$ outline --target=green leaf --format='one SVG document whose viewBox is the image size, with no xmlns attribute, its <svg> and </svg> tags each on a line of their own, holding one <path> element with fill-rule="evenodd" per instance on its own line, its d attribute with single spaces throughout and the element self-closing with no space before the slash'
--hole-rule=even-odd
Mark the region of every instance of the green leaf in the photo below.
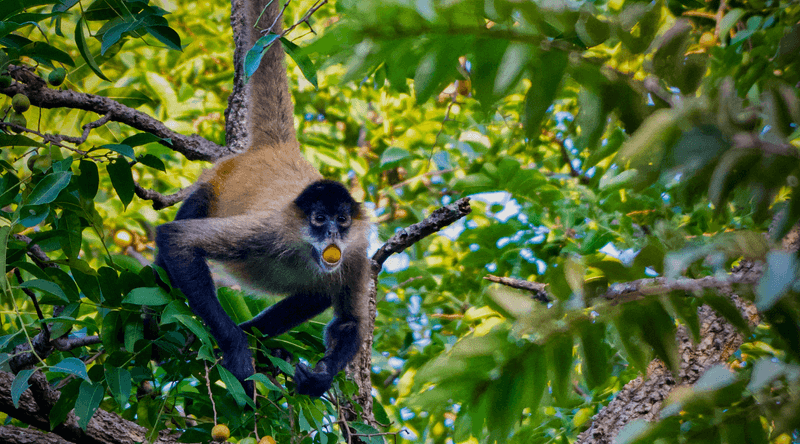
<svg viewBox="0 0 800 444">
<path fill-rule="evenodd" d="M 433 94 L 438 92 L 444 84 L 449 78 L 451 73 L 455 73 L 458 54 L 457 48 L 448 47 L 447 45 L 433 45 L 419 61 L 414 76 L 414 90 L 417 104 L 420 104 L 428 100 Z"/>
<path fill-rule="evenodd" d="M 569 333 L 554 335 L 547 343 L 548 355 L 548 369 L 553 397 L 555 398 L 556 405 L 562 406 L 567 404 L 569 395 L 571 388 L 569 384 L 573 365 L 573 338 Z"/>
<path fill-rule="evenodd" d="M 90 420 L 98 408 L 103 398 L 104 390 L 102 385 L 89 382 L 85 380 L 81 384 L 79 394 L 75 404 L 74 412 L 79 426 L 85 431 Z"/>
<path fill-rule="evenodd" d="M 154 155 L 150 154 L 146 154 L 142 156 L 139 156 L 137 160 L 141 163 L 147 166 L 166 173 L 166 167 L 163 161 L 159 158 Z"/>
<path fill-rule="evenodd" d="M 93 302 L 98 304 L 102 302 L 102 294 L 99 283 L 98 277 L 95 275 L 87 274 L 73 266 L 70 271 L 75 281 L 84 295 Z"/>
<path fill-rule="evenodd" d="M 79 392 L 80 387 L 83 381 L 78 379 L 73 379 L 60 390 L 60 395 L 58 400 L 53 407 L 50 412 L 49 418 L 50 422 L 51 430 L 65 421 L 68 415 L 74 408 Z"/>
<path fill-rule="evenodd" d="M 59 229 L 66 231 L 65 240 L 62 244 L 62 249 L 67 256 L 72 259 L 77 259 L 80 252 L 82 241 L 82 232 L 83 228 L 79 217 L 74 211 L 63 210 L 59 221 Z"/>
<path fill-rule="evenodd" d="M 105 377 L 109 390 L 117 403 L 120 406 L 120 410 L 123 410 L 128 402 L 132 389 L 132 379 L 131 374 L 127 369 L 114 367 L 107 362 L 105 366 Z"/>
<path fill-rule="evenodd" d="M 314 87 L 318 89 L 317 73 L 317 69 L 307 54 L 303 53 L 300 47 L 283 37 L 280 40 L 289 56 L 293 59 L 300 69 L 304 76 Z"/>
<path fill-rule="evenodd" d="M 48 65 L 52 65 L 51 61 L 53 61 L 70 66 L 75 66 L 73 59 L 67 53 L 48 44 L 43 42 L 34 42 L 31 44 L 27 45 L 21 50 L 21 54 L 27 55 L 41 63 Z"/>
<path fill-rule="evenodd" d="M 263 55 L 269 48 L 280 36 L 276 34 L 271 34 L 260 37 L 251 49 L 246 53 L 244 61 L 245 76 L 246 82 L 255 73 L 259 66 Z"/>
<path fill-rule="evenodd" d="M 543 54 L 539 61 L 534 68 L 531 80 L 532 84 L 525 96 L 525 101 L 523 119 L 526 137 L 532 140 L 537 140 L 542 122 L 546 113 L 559 91 L 559 85 L 568 65 L 569 57 L 568 52 L 553 49 Z"/>
<path fill-rule="evenodd" d="M 136 351 L 136 343 L 140 340 L 144 339 L 144 335 L 143 324 L 138 322 L 133 323 L 128 323 L 124 325 L 124 344 L 126 349 L 130 351 Z"/>
<path fill-rule="evenodd" d="M 267 355 L 267 357 L 271 363 L 280 369 L 280 371 L 289 376 L 294 376 L 294 372 L 295 370 L 293 366 L 284 360 L 271 355 Z"/>
<path fill-rule="evenodd" d="M 216 366 L 219 372 L 220 378 L 225 384 L 228 391 L 233 397 L 237 404 L 241 407 L 247 404 L 254 408 L 256 407 L 252 399 L 248 397 L 242 385 L 231 372 L 221 366 Z"/>
<path fill-rule="evenodd" d="M 741 18 L 745 15 L 746 11 L 740 8 L 736 8 L 727 12 L 719 23 L 719 34 L 720 38 L 724 40 L 728 38 L 729 32 Z"/>
<path fill-rule="evenodd" d="M 81 17 L 77 22 L 74 35 L 75 37 L 76 44 L 80 53 L 92 71 L 103 80 L 110 81 L 102 72 L 90 51 L 85 38 L 83 29 L 84 25 L 84 17 Z"/>
<path fill-rule="evenodd" d="M 12 398 L 12 402 L 15 408 L 19 408 L 19 400 L 23 392 L 25 392 L 29 387 L 28 381 L 31 376 L 35 371 L 37 369 L 25 369 L 16 374 L 11 386 L 10 392 Z"/>
<path fill-rule="evenodd" d="M 148 31 L 148 33 L 171 49 L 181 51 L 182 49 L 180 36 L 173 29 L 168 26 L 148 26 L 144 28 Z"/>
<path fill-rule="evenodd" d="M 121 88 L 111 87 L 113 88 L 106 88 L 96 92 L 96 94 L 105 97 L 107 97 L 129 107 L 135 108 L 147 104 L 153 104 L 155 103 L 152 97 L 131 87 Z M 122 142 L 128 144 L 125 140 Z"/>
<path fill-rule="evenodd" d="M 508 46 L 499 63 L 500 68 L 494 80 L 494 85 L 492 95 L 495 97 L 503 97 L 517 84 L 524 70 L 533 57 L 534 53 L 534 47 L 530 44 L 518 42 L 511 42 Z"/>
<path fill-rule="evenodd" d="M 410 151 L 397 147 L 390 147 L 381 154 L 380 164 L 382 168 L 394 165 L 404 159 L 411 157 Z"/>
<path fill-rule="evenodd" d="M 131 146 L 123 144 L 106 144 L 99 147 L 100 148 L 104 148 L 118 153 L 131 159 L 136 159 L 134 151 Z"/>
<path fill-rule="evenodd" d="M 724 364 L 718 364 L 705 371 L 705 372 L 698 380 L 693 387 L 694 390 L 713 391 L 727 386 L 737 381 L 736 377 Z"/>
<path fill-rule="evenodd" d="M 160 142 L 165 140 L 155 135 L 150 133 L 139 133 L 132 136 L 126 138 L 120 143 L 127 145 L 131 147 L 135 147 L 155 142 Z"/>
<path fill-rule="evenodd" d="M 253 316 L 248 307 L 242 293 L 225 287 L 218 289 L 217 293 L 218 299 L 223 308 L 226 312 L 237 324 L 247 321 L 253 318 Z"/>
<path fill-rule="evenodd" d="M 766 258 L 767 262 L 766 269 L 755 289 L 755 304 L 759 311 L 765 311 L 772 307 L 791 287 L 796 278 L 798 263 L 794 253 L 782 251 L 775 250 L 768 252 Z"/>
<path fill-rule="evenodd" d="M 130 166 L 127 162 L 122 159 L 116 159 L 109 163 L 106 167 L 112 183 L 125 208 L 131 202 L 134 194 L 135 185 L 133 180 L 132 173 Z"/>
<path fill-rule="evenodd" d="M 54 172 L 47 175 L 40 181 L 36 185 L 27 200 L 27 205 L 39 205 L 48 204 L 54 201 L 62 190 L 68 186 L 73 172 L 65 171 L 62 172 Z"/>
<path fill-rule="evenodd" d="M 69 357 L 50 367 L 50 372 L 58 372 L 71 374 L 78 377 L 91 382 L 87 373 L 86 365 L 80 359 L 73 357 Z"/>
<path fill-rule="evenodd" d="M 580 345 L 583 357 L 582 366 L 582 371 L 589 389 L 593 389 L 603 384 L 609 376 L 609 360 L 606 352 L 605 335 L 605 324 L 600 322 L 587 322 L 580 325 L 579 334 Z"/>
<path fill-rule="evenodd" d="M 165 290 L 160 287 L 140 287 L 132 290 L 124 297 L 122 302 L 136 305 L 151 306 L 155 306 L 166 305 L 172 300 Z"/>
<path fill-rule="evenodd" d="M 384 444 L 384 440 L 379 431 L 368 425 L 363 423 L 351 422 L 350 421 L 349 426 L 355 430 L 360 434 L 359 439 L 368 444 Z"/>
<path fill-rule="evenodd" d="M 495 186 L 495 182 L 485 174 L 481 173 L 475 173 L 454 180 L 452 187 L 457 190 L 462 190 L 468 193 L 473 193 L 483 191 Z"/>
<path fill-rule="evenodd" d="M 59 286 L 52 282 L 46 280 L 40 279 L 35 279 L 33 280 L 25 281 L 18 286 L 22 288 L 36 289 L 51 295 L 65 302 L 69 302 L 70 301 L 64 292 Z"/>
<path fill-rule="evenodd" d="M 674 375 L 678 374 L 680 359 L 678 355 L 678 349 L 676 341 L 676 327 L 673 319 L 659 301 L 650 301 L 639 304 L 631 310 L 626 310 L 626 316 L 636 316 L 636 320 L 641 331 L 642 337 L 653 349 L 657 357 L 664 362 Z"/>
<path fill-rule="evenodd" d="M 98 168 L 95 162 L 85 159 L 80 161 L 79 168 L 80 175 L 76 176 L 74 182 L 77 184 L 79 193 L 84 199 L 91 200 L 96 196 L 99 186 L 99 175 Z"/>
<path fill-rule="evenodd" d="M 575 25 L 575 30 L 578 36 L 587 47 L 591 47 L 599 45 L 605 42 L 610 37 L 611 29 L 609 23 L 597 18 L 598 13 L 588 4 L 584 4 L 580 12 L 580 16 Z"/>
<path fill-rule="evenodd" d="M 271 381 L 269 379 L 265 374 L 261 373 L 256 373 L 245 379 L 251 381 L 256 381 L 260 382 L 269 390 L 281 392 L 285 391 L 283 388 L 276 385 Z"/>
<path fill-rule="evenodd" d="M 709 306 L 722 316 L 735 327 L 745 336 L 749 335 L 751 328 L 747 321 L 743 318 L 742 314 L 729 297 L 723 296 L 713 291 L 707 291 L 702 298 L 703 302 Z"/>
<path fill-rule="evenodd" d="M 41 143 L 22 135 L 13 135 L 7 134 L 0 132 L 0 146 L 9 146 L 32 147 L 42 147 L 45 146 Z"/>
</svg>

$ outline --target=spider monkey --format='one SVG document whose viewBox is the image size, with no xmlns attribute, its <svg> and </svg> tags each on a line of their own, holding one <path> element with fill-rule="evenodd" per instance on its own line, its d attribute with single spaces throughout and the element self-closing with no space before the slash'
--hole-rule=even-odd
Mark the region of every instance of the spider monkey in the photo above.
<svg viewBox="0 0 800 444">
<path fill-rule="evenodd" d="M 264 335 L 273 336 L 281 334 L 333 306 L 334 318 L 326 328 L 326 354 L 312 369 L 301 363 L 297 363 L 295 377 L 298 393 L 319 397 L 330 388 L 333 377 L 353 359 L 361 344 L 367 311 L 368 264 L 366 253 L 369 222 L 361 206 L 341 183 L 323 179 L 320 173 L 302 157 L 293 124 L 293 109 L 283 62 L 284 53 L 279 43 L 267 51 L 249 85 L 249 146 L 246 152 L 221 159 L 199 179 L 197 188 L 182 205 L 173 222 L 158 226 L 156 240 L 158 248 L 156 263 L 165 269 L 172 283 L 186 295 L 191 308 L 209 327 L 223 353 L 223 366 L 242 382 L 249 394 L 253 393 L 253 383 L 244 380 L 255 372 L 245 332 L 254 328 Z M 244 283 L 271 293 L 289 295 L 250 320 L 238 325 L 226 314 L 218 300 L 207 263 L 208 259 L 220 262 Z M 271 1 L 259 23 L 273 24 L 280 11 L 278 2 Z M 253 24 L 264 6 L 253 0 L 248 5 L 248 22 Z M 258 36 L 258 32 L 250 32 L 251 47 Z"/>
</svg>

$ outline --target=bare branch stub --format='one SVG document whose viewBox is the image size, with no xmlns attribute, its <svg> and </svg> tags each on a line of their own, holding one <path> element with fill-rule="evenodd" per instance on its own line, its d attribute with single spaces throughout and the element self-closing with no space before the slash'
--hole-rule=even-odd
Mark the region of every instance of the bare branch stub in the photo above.
<svg viewBox="0 0 800 444">
<path fill-rule="evenodd" d="M 490 275 L 486 275 L 484 279 L 514 288 L 531 292 L 534 299 L 543 303 L 549 303 L 552 299 L 547 292 L 547 284 L 539 283 L 520 279 Z"/>
<path fill-rule="evenodd" d="M 144 188 L 136 182 L 135 184 L 135 194 L 140 198 L 146 200 L 151 200 L 153 203 L 153 207 L 156 211 L 173 205 L 182 201 L 190 195 L 196 188 L 195 184 L 170 195 L 164 195 L 153 190 Z"/>
<path fill-rule="evenodd" d="M 372 257 L 373 263 L 373 271 L 379 271 L 385 261 L 391 254 L 400 252 L 422 239 L 438 231 L 455 222 L 470 213 L 471 209 L 468 197 L 464 197 L 453 203 L 435 210 L 431 215 L 422 221 L 401 230 L 391 237 Z"/>
</svg>

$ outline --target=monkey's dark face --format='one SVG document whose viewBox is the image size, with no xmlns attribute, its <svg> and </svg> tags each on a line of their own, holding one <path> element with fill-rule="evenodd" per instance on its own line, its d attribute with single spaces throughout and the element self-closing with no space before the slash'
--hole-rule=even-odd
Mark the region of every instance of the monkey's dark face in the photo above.
<svg viewBox="0 0 800 444">
<path fill-rule="evenodd" d="M 348 236 L 353 220 L 359 213 L 359 205 L 350 195 L 346 188 L 338 182 L 329 180 L 321 180 L 310 185 L 293 201 L 306 217 L 307 225 L 303 231 L 312 248 L 311 255 L 322 271 L 329 272 L 336 270 L 341 263 L 348 245 Z"/>
</svg>

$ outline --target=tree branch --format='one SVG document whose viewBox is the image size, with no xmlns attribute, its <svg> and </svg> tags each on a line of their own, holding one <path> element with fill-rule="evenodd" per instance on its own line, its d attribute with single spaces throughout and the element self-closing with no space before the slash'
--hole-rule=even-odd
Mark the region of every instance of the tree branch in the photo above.
<svg viewBox="0 0 800 444">
<path fill-rule="evenodd" d="M 373 271 L 379 271 L 385 261 L 391 254 L 400 252 L 427 236 L 442 229 L 470 213 L 471 209 L 468 197 L 464 197 L 451 204 L 436 210 L 428 217 L 422 221 L 399 231 L 388 240 L 372 257 L 373 263 Z"/>
<path fill-rule="evenodd" d="M 189 160 L 205 160 L 210 161 L 231 153 L 226 147 L 220 146 L 197 135 L 185 136 L 171 130 L 160 121 L 141 112 L 106 97 L 69 90 L 50 89 L 43 80 L 24 67 L 10 66 L 9 73 L 17 81 L 8 87 L 0 89 L 0 92 L 10 97 L 18 93 L 23 93 L 28 97 L 32 105 L 47 109 L 58 108 L 79 109 L 109 116 L 109 120 L 126 124 L 139 130 L 148 132 L 164 139 L 170 139 L 172 143 L 166 142 L 161 143 L 183 154 Z"/>
<path fill-rule="evenodd" d="M 148 441 L 148 430 L 113 413 L 98 409 L 90 421 L 85 431 L 78 426 L 74 412 L 70 412 L 64 423 L 57 426 L 53 429 L 53 434 L 58 435 L 68 442 L 72 442 L 84 444 L 132 444 Z M 30 389 L 23 392 L 19 400 L 19 407 L 14 407 L 11 396 L 10 388 L 15 377 L 12 373 L 0 371 L 0 411 L 41 430 L 50 430 L 49 408 L 42 406 L 35 399 Z M 177 442 L 179 435 L 170 433 L 166 430 L 161 432 L 153 444 L 165 444 Z M 60 393 L 51 389 L 45 384 L 50 396 L 53 403 L 60 397 Z M 5 426 L 5 430 L 0 429 L 0 437 L 16 431 Z M 40 432 L 26 429 L 26 433 L 32 433 L 38 437 Z M 65 442 L 56 440 L 50 435 L 46 435 L 51 437 L 46 442 Z M 29 440 L 21 442 L 38 442 Z"/>
</svg>

